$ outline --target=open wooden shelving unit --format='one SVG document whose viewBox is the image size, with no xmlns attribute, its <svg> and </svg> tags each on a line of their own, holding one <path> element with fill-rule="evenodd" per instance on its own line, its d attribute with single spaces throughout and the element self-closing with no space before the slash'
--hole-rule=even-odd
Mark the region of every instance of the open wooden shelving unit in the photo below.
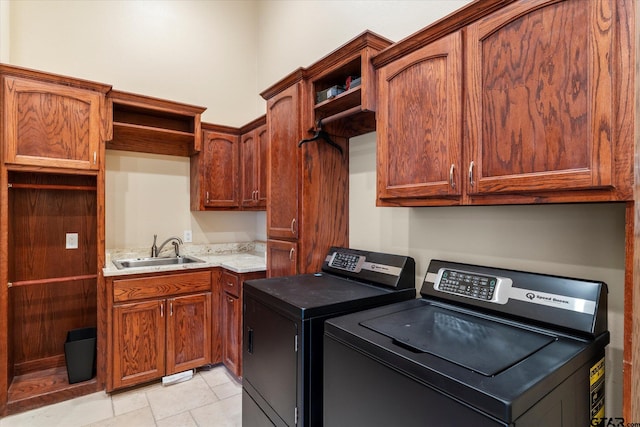
<svg viewBox="0 0 640 427">
<path fill-rule="evenodd" d="M 107 149 L 141 152 L 188 157 L 200 151 L 202 142 L 201 127 L 201 115 L 205 108 L 120 91 L 112 90 L 107 97 L 112 101 L 113 115 L 113 139 L 105 144 Z"/>
</svg>

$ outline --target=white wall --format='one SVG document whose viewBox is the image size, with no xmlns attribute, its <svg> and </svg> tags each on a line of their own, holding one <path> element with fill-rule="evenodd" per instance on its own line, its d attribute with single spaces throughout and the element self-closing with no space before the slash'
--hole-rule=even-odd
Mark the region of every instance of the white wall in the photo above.
<svg viewBox="0 0 640 427">
<path fill-rule="evenodd" d="M 368 28 L 396 42 L 467 2 L 438 0 L 414 1 L 334 1 L 324 0 L 196 1 L 12 1 L 0 0 L 0 58 L 3 62 L 110 83 L 119 89 L 208 107 L 204 120 L 239 126 L 264 113 L 264 104 L 257 94 L 299 66 L 309 65 Z M 602 280 L 610 285 L 609 318 L 612 342 L 607 351 L 607 416 L 621 416 L 624 244 L 624 206 L 612 204 L 586 205 L 420 208 L 375 208 L 375 133 L 350 140 L 350 242 L 353 247 L 407 254 L 416 258 L 419 284 L 431 257 Z M 148 246 L 153 233 L 178 235 L 186 227 L 192 227 L 195 240 L 214 242 L 265 238 L 264 213 L 188 213 L 188 159 L 112 152 L 107 157 L 107 247 Z M 10 37 L 6 35 L 7 9 L 10 16 Z"/>
<path fill-rule="evenodd" d="M 257 68 L 257 16 L 253 1 L 121 1 L 30 0 L 10 1 L 2 0 L 0 14 L 2 26 L 0 44 L 2 60 L 11 64 L 110 84 L 117 89 L 207 107 L 202 120 L 233 126 L 241 126 L 264 113 L 264 103 L 256 90 Z M 223 212 L 189 213 L 189 159 L 169 156 L 150 156 L 110 150 L 107 154 L 106 248 L 139 247 L 149 246 L 156 232 L 161 240 L 171 235 L 182 236 L 184 230 L 192 229 L 195 244 L 266 239 L 265 214 L 252 212 L 233 215 Z"/>
</svg>

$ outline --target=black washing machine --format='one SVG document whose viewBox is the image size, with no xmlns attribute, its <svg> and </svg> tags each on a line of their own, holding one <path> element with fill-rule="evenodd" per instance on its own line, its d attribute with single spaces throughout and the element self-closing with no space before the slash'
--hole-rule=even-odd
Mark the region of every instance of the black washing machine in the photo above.
<svg viewBox="0 0 640 427">
<path fill-rule="evenodd" d="M 410 257 L 342 248 L 331 248 L 320 273 L 245 281 L 243 289 L 243 384 L 242 417 L 243 426 L 322 426 L 322 366 L 324 321 L 331 317 L 392 303 L 415 299 L 415 261 Z"/>
<path fill-rule="evenodd" d="M 575 279 L 433 260 L 430 265 L 421 290 L 421 298 L 330 319 L 325 323 L 324 362 L 324 425 L 328 427 L 343 426 L 488 426 L 539 427 L 599 425 L 604 415 L 604 352 L 610 338 L 607 329 L 607 286 L 601 282 Z"/>
</svg>

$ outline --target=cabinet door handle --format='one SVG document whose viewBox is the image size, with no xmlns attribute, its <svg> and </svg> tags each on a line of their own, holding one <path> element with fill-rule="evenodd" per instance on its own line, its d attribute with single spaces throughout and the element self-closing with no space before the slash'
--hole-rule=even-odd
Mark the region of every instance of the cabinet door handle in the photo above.
<svg viewBox="0 0 640 427">
<path fill-rule="evenodd" d="M 292 260 L 293 262 L 293 258 L 295 251 L 295 249 L 293 248 L 291 248 L 289 257 L 291 262 Z"/>
<path fill-rule="evenodd" d="M 234 286 L 233 283 L 229 282 L 227 282 L 227 286 L 232 287 Z"/>
<path fill-rule="evenodd" d="M 475 182 L 474 181 L 473 175 L 474 163 L 472 160 L 469 167 L 469 182 L 471 186 L 474 186 Z"/>
<path fill-rule="evenodd" d="M 93 163 L 94 165 L 97 164 L 97 153 L 98 152 L 94 151 L 93 156 Z"/>
<path fill-rule="evenodd" d="M 248 328 L 247 339 L 247 350 L 249 354 L 252 354 L 253 352 L 253 330 L 252 328 Z"/>
<path fill-rule="evenodd" d="M 234 299 L 230 297 L 227 297 L 227 301 L 231 304 L 235 303 L 234 302 Z"/>
<path fill-rule="evenodd" d="M 173 314 L 173 301 L 171 301 L 170 304 L 170 315 L 172 318 Z"/>
<path fill-rule="evenodd" d="M 294 217 L 291 222 L 290 229 L 291 232 L 294 236 L 295 234 L 295 230 L 296 220 Z"/>
<path fill-rule="evenodd" d="M 164 317 L 164 303 L 161 303 L 160 306 L 160 313 L 161 317 Z"/>
<path fill-rule="evenodd" d="M 450 186 L 455 189 L 454 173 L 455 168 L 455 164 L 451 164 L 450 168 L 449 177 Z"/>
<path fill-rule="evenodd" d="M 209 203 L 209 193 L 210 192 L 206 191 L 206 203 Z"/>
</svg>

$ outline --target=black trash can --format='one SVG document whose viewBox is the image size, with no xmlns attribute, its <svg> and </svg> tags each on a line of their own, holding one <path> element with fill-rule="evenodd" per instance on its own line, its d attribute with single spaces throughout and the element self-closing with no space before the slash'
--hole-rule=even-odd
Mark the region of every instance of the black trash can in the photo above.
<svg viewBox="0 0 640 427">
<path fill-rule="evenodd" d="M 98 332 L 94 326 L 88 328 L 84 328 L 72 330 L 67 333 L 67 338 L 65 344 L 65 355 L 68 378 L 70 384 L 89 380 L 93 378 L 95 373 L 96 337 Z"/>
</svg>

